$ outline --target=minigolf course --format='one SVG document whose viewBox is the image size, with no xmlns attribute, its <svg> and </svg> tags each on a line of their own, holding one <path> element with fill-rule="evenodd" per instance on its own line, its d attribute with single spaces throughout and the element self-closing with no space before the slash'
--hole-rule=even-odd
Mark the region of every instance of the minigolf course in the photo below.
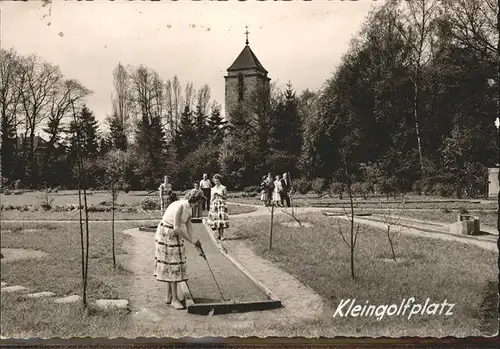
<svg viewBox="0 0 500 349">
<path fill-rule="evenodd" d="M 205 257 L 201 256 L 194 246 L 186 243 L 186 250 L 188 262 L 187 267 L 189 279 L 186 283 L 180 283 L 188 314 L 213 315 L 240 312 L 259 311 L 278 308 L 282 306 L 281 301 L 264 285 L 252 277 L 239 263 L 226 253 L 222 244 L 216 240 L 208 227 L 200 220 L 193 222 L 194 236 L 200 240 Z M 156 226 L 140 227 L 141 231 L 155 233 Z"/>
</svg>

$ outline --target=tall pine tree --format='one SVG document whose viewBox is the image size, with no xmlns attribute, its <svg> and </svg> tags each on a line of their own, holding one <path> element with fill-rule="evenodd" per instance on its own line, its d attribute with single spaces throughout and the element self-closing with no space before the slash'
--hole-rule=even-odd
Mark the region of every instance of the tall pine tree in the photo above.
<svg viewBox="0 0 500 349">
<path fill-rule="evenodd" d="M 149 117 L 145 112 L 137 123 L 136 136 L 136 142 L 135 146 L 136 158 L 139 162 L 137 174 L 140 179 L 140 184 L 143 188 L 152 189 L 156 187 L 163 176 L 173 169 L 168 168 L 166 158 L 167 146 L 164 133 L 161 122 L 160 116 L 153 116 Z"/>
<path fill-rule="evenodd" d="M 11 182 L 16 177 L 15 170 L 15 163 L 18 162 L 18 158 L 16 150 L 16 128 L 12 121 L 5 117 L 2 113 L 1 124 L 1 145 L 0 149 L 1 157 L 1 173 L 2 177 L 8 178 Z"/>
<path fill-rule="evenodd" d="M 174 145 L 177 154 L 177 158 L 181 161 L 191 152 L 195 150 L 198 145 L 198 139 L 197 128 L 193 120 L 193 114 L 188 105 L 186 105 L 180 119 L 180 121 L 176 135 L 174 141 Z"/>
<path fill-rule="evenodd" d="M 207 120 L 207 124 L 206 128 L 207 128 L 208 137 L 211 143 L 216 146 L 221 144 L 224 138 L 224 134 L 226 129 L 227 122 L 222 118 L 221 113 L 221 106 L 215 103 L 212 105 L 212 109 L 210 115 Z"/>
<path fill-rule="evenodd" d="M 301 149 L 300 120 L 298 110 L 298 103 L 292 86 L 289 82 L 282 98 L 277 105 L 271 127 L 270 143 L 272 148 L 276 150 L 286 151 L 292 154 L 298 154 Z"/>
<path fill-rule="evenodd" d="M 269 143 L 271 150 L 269 158 L 269 165 L 271 170 L 281 173 L 284 172 L 291 172 L 295 174 L 297 171 L 297 164 L 299 160 L 302 144 L 300 117 L 298 111 L 298 102 L 293 89 L 291 83 L 288 83 L 281 100 L 277 103 L 272 114 L 270 137 Z"/>
<path fill-rule="evenodd" d="M 74 120 L 70 123 L 68 131 L 70 135 L 70 154 L 76 154 L 77 147 L 79 143 L 80 154 L 86 158 L 90 159 L 95 158 L 98 154 L 99 147 L 98 128 L 98 123 L 93 113 L 92 113 L 85 105 L 77 116 L 77 121 Z M 77 142 L 77 135 L 79 138 L 79 142 Z"/>
<path fill-rule="evenodd" d="M 124 124 L 121 120 L 117 113 L 115 112 L 108 121 L 110 129 L 109 136 L 109 140 L 112 149 L 114 149 L 126 151 L 128 147 L 128 142 L 127 137 L 125 131 Z"/>
<path fill-rule="evenodd" d="M 84 174 L 84 182 L 87 187 L 94 187 L 98 182 L 95 163 L 99 153 L 98 123 L 93 113 L 84 105 L 80 112 L 76 116 L 76 120 L 71 120 L 68 131 L 69 135 L 69 157 L 70 161 L 73 165 L 73 169 L 76 169 L 78 159 L 77 152 L 84 161 L 84 165 L 85 169 Z M 74 170 L 74 174 L 76 175 L 76 170 Z"/>
<path fill-rule="evenodd" d="M 201 102 L 199 98 L 197 105 L 196 106 L 196 110 L 194 116 L 194 125 L 196 132 L 198 141 L 198 145 L 200 145 L 204 143 L 208 138 L 207 125 L 207 116 L 205 112 L 205 106 Z"/>
</svg>

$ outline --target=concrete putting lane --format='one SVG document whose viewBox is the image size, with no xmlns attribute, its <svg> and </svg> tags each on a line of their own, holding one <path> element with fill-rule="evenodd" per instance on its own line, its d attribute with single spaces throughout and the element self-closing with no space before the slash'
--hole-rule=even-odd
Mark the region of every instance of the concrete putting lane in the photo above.
<svg viewBox="0 0 500 349">
<path fill-rule="evenodd" d="M 269 299 L 263 290 L 251 280 L 217 249 L 209 235 L 210 234 L 202 223 L 194 223 L 194 236 L 200 240 L 204 252 L 221 290 L 225 300 L 229 300 L 237 302 L 263 301 Z M 188 272 L 189 276 L 188 285 L 194 299 L 195 303 L 203 303 L 220 302 L 222 299 L 208 266 L 204 259 L 199 255 L 194 246 L 189 243 L 187 247 L 188 267 Z"/>
</svg>

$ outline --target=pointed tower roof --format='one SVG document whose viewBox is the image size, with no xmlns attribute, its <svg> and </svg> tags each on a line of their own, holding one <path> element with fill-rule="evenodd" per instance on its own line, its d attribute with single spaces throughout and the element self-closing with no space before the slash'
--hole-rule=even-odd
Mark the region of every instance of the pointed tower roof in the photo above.
<svg viewBox="0 0 500 349">
<path fill-rule="evenodd" d="M 251 69 L 255 69 L 262 72 L 266 74 L 269 72 L 265 69 L 262 65 L 256 56 L 247 43 L 247 44 L 244 48 L 231 66 L 226 71 L 234 71 Z"/>
</svg>

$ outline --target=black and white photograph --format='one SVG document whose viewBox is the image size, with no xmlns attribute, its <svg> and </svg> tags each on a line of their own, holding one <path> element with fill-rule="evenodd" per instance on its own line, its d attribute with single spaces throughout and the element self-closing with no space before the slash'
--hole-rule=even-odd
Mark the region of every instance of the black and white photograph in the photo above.
<svg viewBox="0 0 500 349">
<path fill-rule="evenodd" d="M 1 170 L 0 174 L 1 340 L 93 338 L 307 338 L 496 337 L 499 329 L 500 125 L 500 0 L 218 1 L 0 1 L 0 47 Z"/>
</svg>

